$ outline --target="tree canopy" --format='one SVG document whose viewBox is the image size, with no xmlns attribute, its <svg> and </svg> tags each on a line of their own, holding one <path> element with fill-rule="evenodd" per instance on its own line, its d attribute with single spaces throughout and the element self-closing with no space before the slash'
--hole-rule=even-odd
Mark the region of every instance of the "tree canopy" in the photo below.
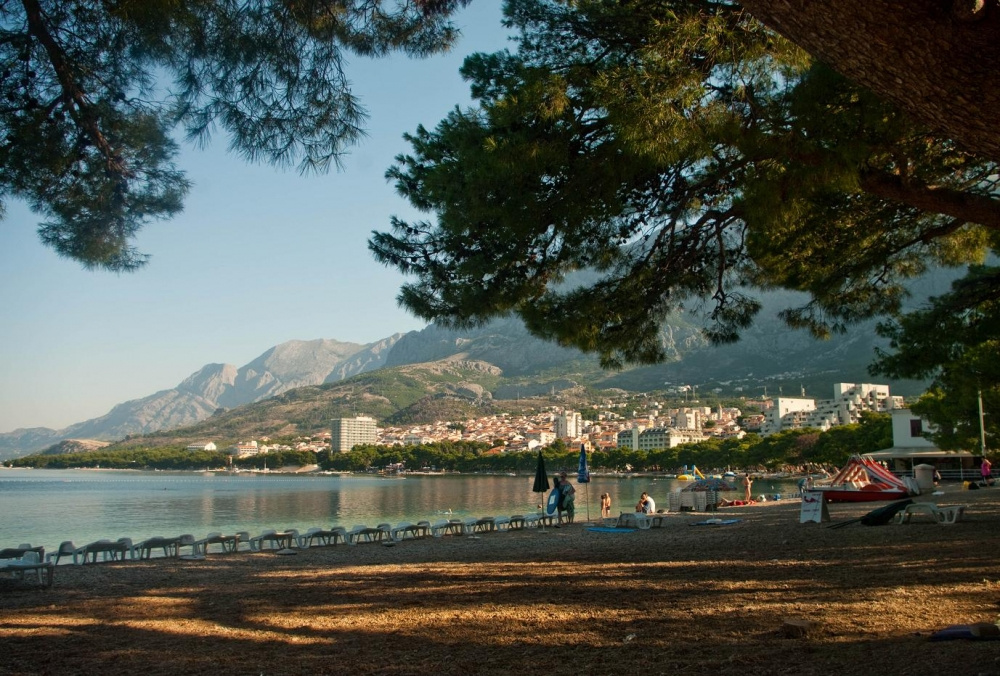
<svg viewBox="0 0 1000 676">
<path fill-rule="evenodd" d="M 808 303 L 784 311 L 785 321 L 821 336 L 859 320 L 900 311 L 907 280 L 934 266 L 979 262 L 994 245 L 1000 221 L 996 165 L 929 131 L 893 105 L 850 82 L 771 31 L 734 3 L 703 0 L 612 3 L 598 1 L 508 0 L 505 21 L 519 32 L 517 51 L 469 56 L 463 68 L 478 106 L 453 112 L 433 130 L 419 128 L 408 138 L 413 150 L 387 172 L 403 196 L 433 219 L 413 222 L 395 219 L 389 232 L 374 232 L 369 244 L 377 259 L 417 278 L 401 290 L 400 302 L 422 318 L 452 325 L 474 324 L 515 312 L 535 335 L 599 354 L 607 366 L 663 360 L 659 329 L 668 313 L 684 306 L 705 309 L 710 337 L 719 342 L 736 340 L 760 308 L 756 292 L 777 287 L 808 292 Z"/>
<path fill-rule="evenodd" d="M 810 0 L 744 0 L 743 5 L 758 19 L 853 80 L 903 107 L 927 126 L 962 144 L 965 148 L 1000 162 L 1000 130 L 995 123 L 995 112 L 1000 106 L 1000 72 L 995 65 L 1000 61 L 1000 3 L 984 0 L 909 0 L 903 3 L 892 0 L 841 0 L 823 3 Z"/>
<path fill-rule="evenodd" d="M 204 142 L 215 128 L 227 133 L 231 150 L 249 160 L 297 167 L 301 171 L 326 171 L 364 132 L 365 111 L 351 91 L 344 69 L 344 55 L 381 56 L 397 50 L 416 57 L 449 48 L 458 34 L 447 17 L 470 0 L 200 0 L 192 2 L 169 0 L 14 0 L 0 3 L 0 197 L 24 199 L 41 218 L 39 237 L 60 254 L 92 266 L 116 271 L 135 270 L 147 259 L 130 244 L 136 232 L 151 221 L 168 218 L 181 210 L 189 184 L 175 162 L 178 147 L 172 133 L 178 127 L 189 140 Z"/>
</svg>

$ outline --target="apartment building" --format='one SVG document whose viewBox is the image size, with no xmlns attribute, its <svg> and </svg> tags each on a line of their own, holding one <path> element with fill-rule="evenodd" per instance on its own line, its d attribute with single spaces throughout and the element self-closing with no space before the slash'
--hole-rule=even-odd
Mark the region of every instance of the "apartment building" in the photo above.
<svg viewBox="0 0 1000 676">
<path fill-rule="evenodd" d="M 345 453 L 351 451 L 355 445 L 370 444 L 375 444 L 377 440 L 377 429 L 375 419 L 367 416 L 357 416 L 353 418 L 341 418 L 332 420 L 331 441 L 331 451 Z"/>
<path fill-rule="evenodd" d="M 904 406 L 902 398 L 897 396 L 890 396 L 888 385 L 843 383 L 836 383 L 834 387 L 834 396 L 830 399 L 823 400 L 789 397 L 775 397 L 772 406 L 766 410 L 764 423 L 761 429 L 761 434 L 766 436 L 783 430 L 809 427 L 825 431 L 834 426 L 851 424 L 859 422 L 861 414 L 866 411 L 879 412 L 887 412 Z"/>
</svg>

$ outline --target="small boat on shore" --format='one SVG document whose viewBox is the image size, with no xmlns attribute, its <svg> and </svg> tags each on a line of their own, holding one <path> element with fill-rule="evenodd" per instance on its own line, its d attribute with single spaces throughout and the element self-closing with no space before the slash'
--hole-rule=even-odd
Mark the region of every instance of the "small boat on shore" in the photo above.
<svg viewBox="0 0 1000 676">
<path fill-rule="evenodd" d="M 822 492 L 826 502 L 843 503 L 885 501 L 907 498 L 918 491 L 911 489 L 904 480 L 896 476 L 870 458 L 859 456 L 852 456 L 848 462 L 830 481 L 828 485 L 815 486 L 812 490 Z"/>
</svg>

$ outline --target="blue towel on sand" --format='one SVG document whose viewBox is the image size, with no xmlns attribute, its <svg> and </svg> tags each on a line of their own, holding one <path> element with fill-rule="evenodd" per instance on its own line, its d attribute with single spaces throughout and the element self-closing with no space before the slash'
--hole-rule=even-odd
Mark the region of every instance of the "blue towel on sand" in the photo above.
<svg viewBox="0 0 1000 676">
<path fill-rule="evenodd" d="M 603 527 L 591 527 L 586 530 L 594 532 L 611 533 L 628 533 L 633 532 L 637 529 L 629 528 Z"/>
<path fill-rule="evenodd" d="M 690 524 L 693 526 L 701 526 L 706 525 L 710 526 L 729 525 L 737 523 L 741 521 L 741 519 L 728 519 L 724 520 L 718 519 L 712 519 L 704 521 L 698 522 Z"/>
</svg>

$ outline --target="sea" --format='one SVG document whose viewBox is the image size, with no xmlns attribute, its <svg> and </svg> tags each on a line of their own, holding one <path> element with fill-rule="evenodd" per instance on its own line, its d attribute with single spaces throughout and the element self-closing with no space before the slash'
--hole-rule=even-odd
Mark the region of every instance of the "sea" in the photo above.
<svg viewBox="0 0 1000 676">
<path fill-rule="evenodd" d="M 0 468 L 0 548 L 29 543 L 55 552 L 62 541 L 72 541 L 77 547 L 101 539 L 131 538 L 135 542 L 156 536 L 191 534 L 198 538 L 216 530 L 229 535 L 244 530 L 255 536 L 267 529 L 281 530 L 320 527 L 391 524 L 473 516 L 506 516 L 536 512 L 547 496 L 531 492 L 535 475 L 405 475 L 395 478 L 361 475 L 165 472 L 149 472 L 110 470 L 57 470 Z M 599 496 L 606 491 L 612 496 L 612 513 L 631 511 L 645 490 L 664 508 L 669 492 L 688 484 L 674 479 L 645 475 L 594 476 L 588 484 L 576 484 L 576 514 L 579 521 L 600 518 Z M 794 480 L 757 481 L 753 485 L 754 495 L 790 494 L 796 490 Z"/>
</svg>

